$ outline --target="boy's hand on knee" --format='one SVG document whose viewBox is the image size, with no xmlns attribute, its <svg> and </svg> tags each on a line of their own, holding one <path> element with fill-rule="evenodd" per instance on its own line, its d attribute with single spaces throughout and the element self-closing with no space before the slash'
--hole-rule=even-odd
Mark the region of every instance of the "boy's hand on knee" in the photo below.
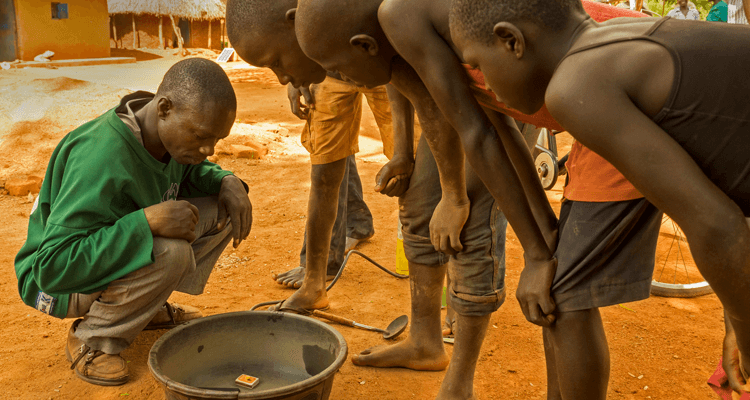
<svg viewBox="0 0 750 400">
<path fill-rule="evenodd" d="M 411 175 L 414 168 L 414 161 L 406 157 L 394 156 L 392 160 L 385 164 L 377 174 L 376 179 L 375 191 L 390 197 L 400 196 L 408 190 Z"/>
<path fill-rule="evenodd" d="M 556 319 L 553 313 L 556 307 L 554 301 L 551 297 L 551 288 L 556 271 L 557 265 L 556 257 L 545 261 L 528 260 L 524 255 L 525 266 L 521 274 L 516 294 L 517 299 L 527 320 L 537 325 L 547 327 L 552 325 Z"/>
<path fill-rule="evenodd" d="M 438 204 L 434 212 L 430 221 L 430 235 L 432 244 L 436 250 L 451 255 L 455 255 L 464 249 L 460 241 L 460 234 L 464 225 L 468 219 L 470 208 L 470 202 L 460 203 L 456 203 L 445 198 L 445 195 Z"/>
<path fill-rule="evenodd" d="M 231 218 L 232 226 L 233 247 L 237 248 L 242 241 L 249 235 L 252 223 L 252 206 L 241 180 L 233 175 L 228 175 L 222 179 L 222 183 L 218 198 L 218 218 L 217 229 L 222 230 L 226 227 L 228 221 L 227 217 Z"/>
<path fill-rule="evenodd" d="M 196 239 L 195 231 L 195 227 L 199 220 L 199 211 L 194 205 L 186 201 L 180 200 L 170 200 L 145 208 L 144 213 L 153 236 L 156 237 L 183 239 L 191 243 Z"/>
</svg>

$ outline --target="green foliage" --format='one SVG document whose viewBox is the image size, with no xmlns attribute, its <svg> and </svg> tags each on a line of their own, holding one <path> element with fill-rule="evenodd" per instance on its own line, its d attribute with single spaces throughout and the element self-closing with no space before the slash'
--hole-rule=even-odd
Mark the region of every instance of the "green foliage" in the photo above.
<svg viewBox="0 0 750 400">
<path fill-rule="evenodd" d="M 644 5 L 650 10 L 664 16 L 673 8 L 677 2 L 677 0 L 667 0 L 663 1 L 657 0 L 644 0 Z M 689 0 L 693 2 L 700 13 L 702 20 L 705 20 L 706 17 L 713 4 L 712 0 Z"/>
</svg>

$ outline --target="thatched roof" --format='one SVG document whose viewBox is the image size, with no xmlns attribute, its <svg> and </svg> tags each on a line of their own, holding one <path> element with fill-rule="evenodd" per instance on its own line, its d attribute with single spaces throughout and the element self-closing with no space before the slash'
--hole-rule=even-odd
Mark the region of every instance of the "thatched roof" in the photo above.
<svg viewBox="0 0 750 400">
<path fill-rule="evenodd" d="M 109 14 L 128 14 L 133 13 L 137 14 L 168 15 L 193 20 L 224 19 L 226 12 L 226 0 L 108 0 L 108 4 Z"/>
</svg>

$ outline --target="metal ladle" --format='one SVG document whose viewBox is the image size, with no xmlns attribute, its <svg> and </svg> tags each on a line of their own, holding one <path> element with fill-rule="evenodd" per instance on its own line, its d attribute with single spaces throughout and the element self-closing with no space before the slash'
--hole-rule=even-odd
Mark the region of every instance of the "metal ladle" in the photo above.
<svg viewBox="0 0 750 400">
<path fill-rule="evenodd" d="M 388 340 L 396 337 L 402 333 L 406 328 L 408 324 L 408 315 L 403 315 L 397 318 L 390 323 L 385 330 L 358 323 L 352 320 L 318 310 L 313 310 L 312 315 L 316 316 L 345 325 L 359 328 L 367 330 L 379 332 L 383 334 L 383 338 Z"/>
</svg>

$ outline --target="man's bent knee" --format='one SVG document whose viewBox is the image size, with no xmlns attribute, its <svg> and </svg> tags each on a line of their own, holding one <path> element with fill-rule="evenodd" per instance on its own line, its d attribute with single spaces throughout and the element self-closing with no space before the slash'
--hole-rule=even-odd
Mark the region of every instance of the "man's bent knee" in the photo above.
<svg viewBox="0 0 750 400">
<path fill-rule="evenodd" d="M 186 273 L 190 272 L 195 269 L 195 263 L 193 250 L 191 244 L 184 240 L 159 237 L 153 238 L 153 253 L 155 261 L 152 265 L 160 273 L 164 275 L 164 279 L 172 279 L 179 280 Z"/>
</svg>

